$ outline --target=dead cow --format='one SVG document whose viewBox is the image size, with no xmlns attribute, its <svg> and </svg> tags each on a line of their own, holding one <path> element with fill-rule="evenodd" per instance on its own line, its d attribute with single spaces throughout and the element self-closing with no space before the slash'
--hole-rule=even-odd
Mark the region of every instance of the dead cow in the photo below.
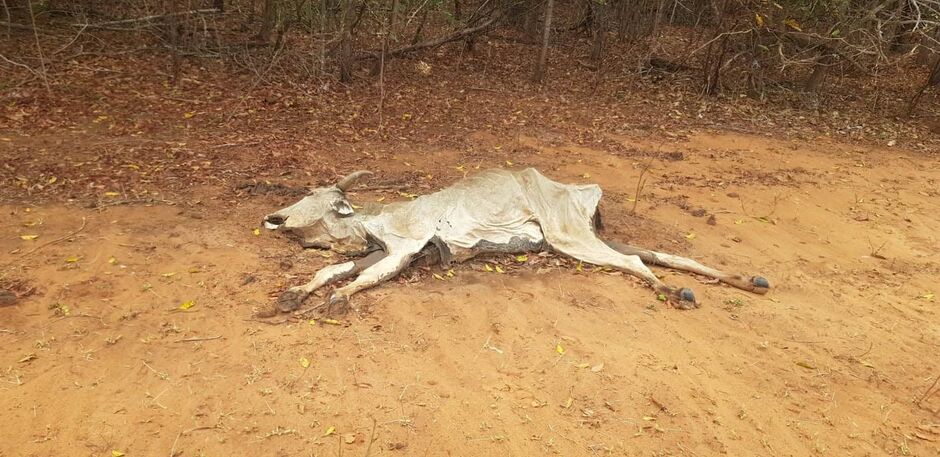
<svg viewBox="0 0 940 457">
<path fill-rule="evenodd" d="M 763 294 L 770 288 L 764 277 L 727 274 L 689 259 L 602 240 L 595 234 L 599 227 L 598 204 L 603 193 L 598 185 L 571 185 L 558 183 L 531 168 L 520 171 L 490 170 L 464 179 L 447 188 L 411 201 L 393 203 L 355 212 L 345 193 L 359 179 L 371 172 L 355 171 L 333 186 L 314 189 L 300 201 L 265 217 L 265 227 L 285 231 L 297 237 L 304 247 L 330 249 L 359 259 L 322 268 L 308 284 L 289 288 L 279 297 L 278 306 L 282 312 L 293 311 L 314 291 L 333 282 L 359 274 L 352 282 L 335 290 L 327 302 L 328 312 L 344 310 L 351 295 L 394 277 L 406 267 L 419 260 L 439 262 L 445 267 L 486 253 L 524 253 L 550 249 L 587 263 L 617 269 L 642 279 L 681 310 L 699 307 L 691 289 L 670 287 L 660 281 L 646 265 L 657 265 L 703 275 L 751 292 Z"/>
</svg>

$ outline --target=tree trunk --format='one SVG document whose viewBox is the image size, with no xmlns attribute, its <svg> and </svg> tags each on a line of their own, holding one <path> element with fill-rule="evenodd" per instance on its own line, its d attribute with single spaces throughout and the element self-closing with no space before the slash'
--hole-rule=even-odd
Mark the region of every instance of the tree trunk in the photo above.
<svg viewBox="0 0 940 457">
<path fill-rule="evenodd" d="M 461 9 L 460 0 L 454 0 L 454 16 L 455 20 L 460 21 L 461 19 Z"/>
<path fill-rule="evenodd" d="M 276 4 L 275 0 L 265 0 L 263 6 L 261 27 L 257 36 L 258 40 L 266 43 L 270 40 L 270 36 L 274 26 L 276 14 Z"/>
<path fill-rule="evenodd" d="M 551 31 L 551 26 L 554 0 L 547 0 L 546 3 L 542 40 L 542 44 L 538 59 L 533 77 L 533 82 L 541 83 L 544 79 L 546 68 L 546 64 Z"/>
<path fill-rule="evenodd" d="M 593 35 L 591 54 L 591 61 L 600 69 L 600 62 L 603 56 L 603 52 L 607 30 L 606 25 L 607 21 L 605 8 L 607 7 L 603 5 L 597 5 L 591 0 L 588 5 L 591 10 L 591 31 Z"/>
</svg>

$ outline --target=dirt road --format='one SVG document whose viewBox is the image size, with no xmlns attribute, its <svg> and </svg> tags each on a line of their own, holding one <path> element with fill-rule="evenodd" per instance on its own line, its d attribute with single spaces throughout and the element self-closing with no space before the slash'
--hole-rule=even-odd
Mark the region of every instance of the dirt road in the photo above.
<svg viewBox="0 0 940 457">
<path fill-rule="evenodd" d="M 444 150 L 412 152 L 365 161 L 365 166 L 388 162 L 383 174 L 432 174 L 444 184 L 478 168 L 535 166 L 559 181 L 599 183 L 605 189 L 605 223 L 610 237 L 689 256 L 734 272 L 765 275 L 775 287 L 768 296 L 757 296 L 674 272 L 657 270 L 669 283 L 693 287 L 704 307 L 690 312 L 668 308 L 637 280 L 551 256 L 485 259 L 458 266 L 452 278 L 421 269 L 353 299 L 362 308 L 337 325 L 305 322 L 272 325 L 253 320 L 285 286 L 300 283 L 334 258 L 304 250 L 269 232 L 254 233 L 263 214 L 291 200 L 288 196 L 262 195 L 233 198 L 230 189 L 206 184 L 186 200 L 89 208 L 66 202 L 41 206 L 4 205 L 0 244 L 7 281 L 24 297 L 0 310 L 0 456 L 386 455 L 391 456 L 572 455 L 938 455 L 940 451 L 940 394 L 927 392 L 940 374 L 940 252 L 940 163 L 936 158 L 827 142 L 790 142 L 754 136 L 700 133 L 675 143 L 614 136 L 607 139 L 655 158 L 633 216 L 637 179 L 648 158 L 568 142 L 546 135 L 493 138 L 479 132 L 474 138 L 483 146 L 515 145 L 513 158 L 470 157 Z M 402 199 L 423 189 L 381 189 L 353 194 L 353 200 Z M 486 262 L 503 264 L 504 274 L 485 271 Z M 43 246 L 81 228 L 74 236 Z"/>
</svg>

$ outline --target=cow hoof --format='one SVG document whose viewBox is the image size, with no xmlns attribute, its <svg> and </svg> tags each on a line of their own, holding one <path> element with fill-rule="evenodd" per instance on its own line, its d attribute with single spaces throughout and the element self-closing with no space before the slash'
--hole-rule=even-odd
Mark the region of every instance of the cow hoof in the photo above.
<svg viewBox="0 0 940 457">
<path fill-rule="evenodd" d="M 685 310 L 695 309 L 699 307 L 692 290 L 688 288 L 682 288 L 676 293 L 678 300 L 675 306 L 680 309 Z"/>
<path fill-rule="evenodd" d="M 345 295 L 337 294 L 333 294 L 328 300 L 325 307 L 325 311 L 323 314 L 326 316 L 333 316 L 344 315 L 348 311 L 349 305 L 349 298 Z"/>
<path fill-rule="evenodd" d="M 767 293 L 770 287 L 769 281 L 761 276 L 755 276 L 751 278 L 751 282 L 753 289 L 753 293 L 763 294 Z"/>
<path fill-rule="evenodd" d="M 277 306 L 279 311 L 286 313 L 291 312 L 299 308 L 306 297 L 303 293 L 289 289 L 283 292 L 282 292 L 278 299 Z"/>
</svg>

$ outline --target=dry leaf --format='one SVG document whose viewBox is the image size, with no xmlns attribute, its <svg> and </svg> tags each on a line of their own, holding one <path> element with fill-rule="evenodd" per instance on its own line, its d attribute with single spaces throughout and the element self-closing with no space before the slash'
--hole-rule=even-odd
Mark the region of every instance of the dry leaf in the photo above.
<svg viewBox="0 0 940 457">
<path fill-rule="evenodd" d="M 197 114 L 194 112 L 186 112 L 182 115 L 185 119 L 189 119 L 195 116 Z"/>
<path fill-rule="evenodd" d="M 195 306 L 195 303 L 192 299 L 181 304 L 179 307 L 180 310 L 188 310 Z"/>
<path fill-rule="evenodd" d="M 435 273 L 432 276 L 436 279 L 440 280 L 444 280 L 444 277 L 439 274 Z"/>
<path fill-rule="evenodd" d="M 696 236 L 695 234 L 690 232 L 686 236 L 685 234 L 685 238 L 691 240 L 695 238 Z"/>
<path fill-rule="evenodd" d="M 556 343 L 555 351 L 560 355 L 564 355 L 566 351 L 564 347 L 559 343 L 557 345 Z"/>
<path fill-rule="evenodd" d="M 57 181 L 57 177 L 53 176 L 46 183 L 50 185 L 53 184 Z"/>
<path fill-rule="evenodd" d="M 455 276 L 454 270 L 453 269 L 449 269 L 446 273 L 446 276 L 451 278 Z"/>
<path fill-rule="evenodd" d="M 604 367 L 604 363 L 599 363 L 591 368 L 591 371 L 595 373 L 602 371 Z"/>
<path fill-rule="evenodd" d="M 763 17 L 759 14 L 756 14 L 755 12 L 755 20 L 758 26 L 762 27 L 764 25 L 764 21 Z"/>
<path fill-rule="evenodd" d="M 40 235 L 20 235 L 20 238 L 23 240 L 35 240 Z"/>
<path fill-rule="evenodd" d="M 568 397 L 565 402 L 562 406 L 563 408 L 567 409 L 571 407 L 573 403 L 573 399 L 572 397 Z"/>
<path fill-rule="evenodd" d="M 335 427 L 333 426 L 329 426 L 323 435 L 325 437 L 332 435 L 335 431 Z"/>
<path fill-rule="evenodd" d="M 795 19 L 789 18 L 784 21 L 786 25 L 795 30 L 798 31 L 802 32 L 801 26 L 800 25 Z"/>
<path fill-rule="evenodd" d="M 343 439 L 346 444 L 351 444 L 355 442 L 356 440 L 356 435 L 351 433 L 343 436 Z"/>
<path fill-rule="evenodd" d="M 114 457 L 124 457 L 125 455 L 125 453 L 117 450 L 112 450 L 111 452 L 111 456 Z"/>
<path fill-rule="evenodd" d="M 500 267 L 502 266 L 496 265 L 495 267 L 495 271 L 498 273 L 505 273 L 505 271 Z"/>
<path fill-rule="evenodd" d="M 114 197 L 120 195 L 118 192 L 110 191 L 109 192 L 105 192 L 103 195 L 107 197 Z"/>
<path fill-rule="evenodd" d="M 67 258 L 64 260 L 68 263 L 76 263 L 81 259 L 77 256 L 72 256 Z"/>
<path fill-rule="evenodd" d="M 581 363 L 576 365 L 577 368 L 586 368 L 590 366 L 590 364 L 588 363 Z"/>
<path fill-rule="evenodd" d="M 255 236 L 259 236 L 260 234 L 261 233 L 259 228 L 254 228 L 252 231 L 252 232 Z"/>
<path fill-rule="evenodd" d="M 113 265 L 117 263 L 117 261 L 115 257 L 111 256 L 108 260 L 108 263 Z"/>
<path fill-rule="evenodd" d="M 302 367 L 306 369 L 307 368 L 310 366 L 310 361 L 305 357 L 301 357 L 303 358 L 300 358 L 299 362 Z"/>
<path fill-rule="evenodd" d="M 342 322 L 334 319 L 324 319 L 322 322 L 326 324 L 335 325 L 342 325 Z"/>
<path fill-rule="evenodd" d="M 528 256 L 524 254 L 522 255 L 517 255 L 515 258 L 516 262 L 521 263 L 523 263 L 527 261 L 528 260 Z"/>
<path fill-rule="evenodd" d="M 493 272 L 494 271 L 492 267 L 488 264 L 484 264 L 484 266 L 485 270 L 489 272 Z"/>
</svg>

